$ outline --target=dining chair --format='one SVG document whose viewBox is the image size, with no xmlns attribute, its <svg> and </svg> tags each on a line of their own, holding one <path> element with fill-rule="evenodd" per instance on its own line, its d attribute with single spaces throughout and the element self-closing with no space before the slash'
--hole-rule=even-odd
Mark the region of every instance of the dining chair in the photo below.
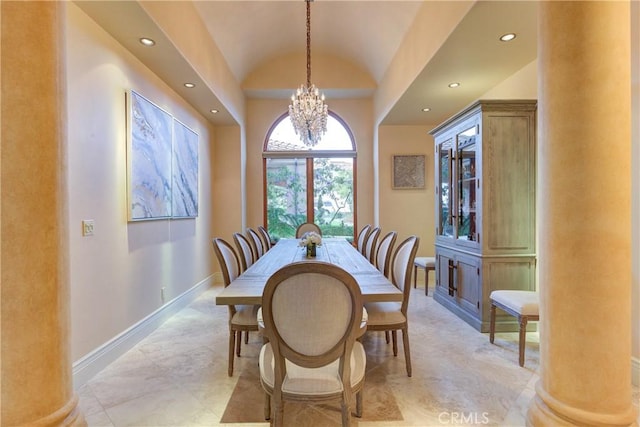
<svg viewBox="0 0 640 427">
<path fill-rule="evenodd" d="M 238 250 L 240 265 L 240 273 L 244 272 L 248 268 L 255 262 L 255 256 L 253 248 L 251 243 L 249 239 L 241 233 L 237 232 L 233 234 L 233 239 Z"/>
<path fill-rule="evenodd" d="M 357 242 L 356 247 L 358 251 L 364 255 L 365 253 L 365 249 L 366 239 L 372 227 L 369 223 L 362 228 L 357 237 Z"/>
<path fill-rule="evenodd" d="M 403 336 L 403 344 L 407 374 L 410 378 L 412 374 L 408 330 L 408 319 L 407 312 L 411 287 L 411 276 L 413 263 L 420 239 L 416 236 L 410 236 L 398 245 L 395 251 L 391 267 L 392 282 L 403 292 L 402 302 L 375 302 L 365 303 L 365 308 L 368 314 L 367 331 L 391 331 L 394 357 L 397 356 L 397 338 L 396 331 L 401 329 Z"/>
<path fill-rule="evenodd" d="M 234 359 L 234 347 L 238 358 L 240 355 L 242 332 L 247 334 L 251 331 L 258 331 L 257 314 L 259 306 L 255 305 L 229 305 L 229 325 L 228 372 L 229 377 L 233 375 Z M 240 275 L 240 264 L 237 256 L 234 250 L 230 244 L 221 238 L 213 238 L 213 248 L 222 270 L 224 286 L 226 287 L 236 278 Z"/>
<path fill-rule="evenodd" d="M 284 401 L 312 402 L 341 401 L 342 426 L 350 426 L 353 393 L 356 393 L 356 416 L 360 417 L 362 413 L 362 392 L 365 377 L 366 357 L 363 345 L 356 339 L 361 332 L 363 306 L 361 291 L 354 277 L 337 265 L 315 261 L 306 261 L 286 265 L 271 276 L 265 286 L 262 297 L 262 316 L 267 343 L 263 345 L 259 356 L 260 378 L 265 394 L 265 419 L 273 418 L 273 426 L 284 426 Z"/>
<path fill-rule="evenodd" d="M 268 251 L 272 246 L 273 245 L 271 237 L 265 227 L 262 226 L 258 226 L 257 229 L 258 232 L 262 238 L 264 246 L 264 252 Z"/>
<path fill-rule="evenodd" d="M 370 232 L 367 237 L 365 248 L 365 253 L 364 255 L 372 264 L 375 263 L 375 250 L 377 243 L 378 238 L 382 230 L 378 227 L 374 227 Z"/>
<path fill-rule="evenodd" d="M 255 259 L 256 261 L 263 255 L 265 251 L 262 240 L 259 234 L 255 230 L 251 228 L 247 228 L 247 234 L 249 238 L 252 243 L 252 246 L 255 252 Z"/>
<path fill-rule="evenodd" d="M 375 263 L 376 268 L 386 277 L 389 278 L 389 267 L 394 244 L 397 238 L 397 232 L 392 231 L 388 233 L 380 240 L 376 250 Z"/>
<path fill-rule="evenodd" d="M 321 237 L 322 233 L 320 228 L 317 224 L 313 223 L 303 223 L 298 226 L 296 230 L 296 238 L 300 238 L 301 237 L 307 232 L 314 232 L 320 235 Z"/>
</svg>

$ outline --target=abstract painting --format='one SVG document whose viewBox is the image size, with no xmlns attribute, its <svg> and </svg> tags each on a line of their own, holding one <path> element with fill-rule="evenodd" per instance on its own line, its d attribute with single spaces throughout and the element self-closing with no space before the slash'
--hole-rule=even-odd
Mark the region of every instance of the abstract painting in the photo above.
<svg viewBox="0 0 640 427">
<path fill-rule="evenodd" d="M 167 112 L 131 89 L 128 94 L 129 116 L 128 164 L 129 206 L 129 221 L 167 218 L 192 218 L 198 216 L 198 135 Z"/>
<path fill-rule="evenodd" d="M 173 159 L 172 214 L 173 217 L 196 217 L 198 214 L 198 135 L 179 121 L 174 118 Z"/>
<path fill-rule="evenodd" d="M 153 219 L 170 217 L 172 205 L 171 198 L 172 137 L 172 116 L 134 91 L 130 91 L 130 141 L 128 153 L 129 157 L 129 192 L 130 220 Z"/>
</svg>

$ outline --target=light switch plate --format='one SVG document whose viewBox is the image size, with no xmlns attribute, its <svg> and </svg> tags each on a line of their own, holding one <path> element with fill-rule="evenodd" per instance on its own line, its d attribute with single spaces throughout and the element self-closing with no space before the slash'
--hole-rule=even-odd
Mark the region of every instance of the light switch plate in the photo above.
<svg viewBox="0 0 640 427">
<path fill-rule="evenodd" d="M 82 235 L 86 237 L 87 236 L 93 236 L 94 234 L 94 220 L 83 220 L 82 223 Z"/>
</svg>

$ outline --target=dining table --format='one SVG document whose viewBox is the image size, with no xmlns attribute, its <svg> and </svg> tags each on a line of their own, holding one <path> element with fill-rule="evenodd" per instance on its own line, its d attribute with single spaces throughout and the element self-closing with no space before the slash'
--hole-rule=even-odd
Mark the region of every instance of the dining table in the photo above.
<svg viewBox="0 0 640 427">
<path fill-rule="evenodd" d="M 375 302 L 402 301 L 403 297 L 401 290 L 394 285 L 366 258 L 349 242 L 345 238 L 323 238 L 321 244 L 316 247 L 316 256 L 312 258 L 307 257 L 306 247 L 300 245 L 300 239 L 286 238 L 280 239 L 277 243 L 226 287 L 216 295 L 216 305 L 240 305 L 244 304 L 261 305 L 263 290 L 269 278 L 277 271 L 286 265 L 297 262 L 308 262 L 319 261 L 333 264 L 342 268 L 354 277 L 360 288 L 364 302 Z"/>
</svg>

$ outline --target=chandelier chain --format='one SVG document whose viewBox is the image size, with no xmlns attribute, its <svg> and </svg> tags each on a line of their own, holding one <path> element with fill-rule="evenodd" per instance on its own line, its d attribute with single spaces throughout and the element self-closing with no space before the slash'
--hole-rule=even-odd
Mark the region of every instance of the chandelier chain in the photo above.
<svg viewBox="0 0 640 427">
<path fill-rule="evenodd" d="M 307 74 L 307 86 L 310 87 L 311 85 L 311 21 L 310 4 L 312 0 L 306 0 L 306 27 L 307 31 L 306 36 L 307 37 L 306 42 L 307 43 L 306 50 L 307 70 L 306 68 Z"/>
</svg>

